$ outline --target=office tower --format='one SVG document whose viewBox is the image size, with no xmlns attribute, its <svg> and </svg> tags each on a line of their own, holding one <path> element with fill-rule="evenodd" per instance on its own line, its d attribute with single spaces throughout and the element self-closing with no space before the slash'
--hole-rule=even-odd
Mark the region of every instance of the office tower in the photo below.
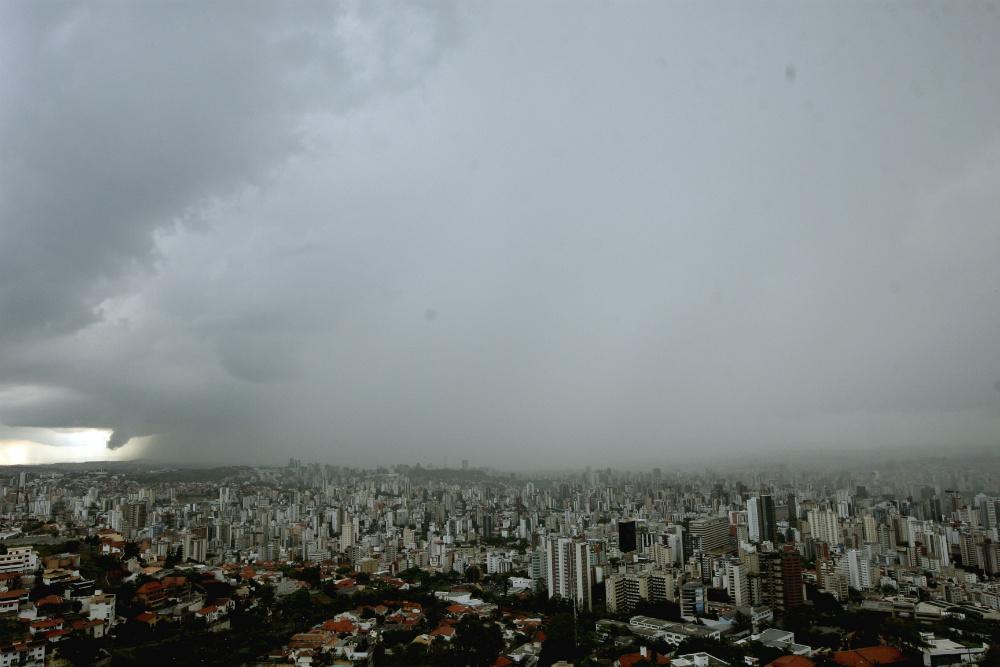
<svg viewBox="0 0 1000 667">
<path fill-rule="evenodd" d="M 730 538 L 729 523 L 726 517 L 705 517 L 691 520 L 688 527 L 688 533 L 692 550 L 699 550 L 703 552 L 710 552 L 726 550 L 730 547 Z"/>
<path fill-rule="evenodd" d="M 636 523 L 633 519 L 629 521 L 618 521 L 618 539 L 619 549 L 623 554 L 636 551 Z"/>
<path fill-rule="evenodd" d="M 760 543 L 765 541 L 776 542 L 777 538 L 777 524 L 773 497 L 767 494 L 749 498 L 746 502 L 748 521 L 748 530 L 751 543 Z"/>
<path fill-rule="evenodd" d="M 547 548 L 547 577 L 549 598 L 558 597 L 573 601 L 578 608 L 588 610 L 592 609 L 590 560 L 588 544 L 584 541 L 578 541 L 568 538 L 553 537 L 548 539 Z"/>
</svg>

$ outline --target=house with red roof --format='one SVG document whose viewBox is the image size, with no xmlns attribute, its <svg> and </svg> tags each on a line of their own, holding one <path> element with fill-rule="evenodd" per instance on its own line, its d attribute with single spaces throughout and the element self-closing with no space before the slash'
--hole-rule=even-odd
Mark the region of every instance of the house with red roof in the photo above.
<svg viewBox="0 0 1000 667">
<path fill-rule="evenodd" d="M 616 667 L 632 667 L 638 664 L 647 665 L 666 665 L 670 664 L 670 660 L 664 656 L 644 646 L 642 646 L 638 652 L 625 654 L 619 657 L 614 663 Z"/>
<path fill-rule="evenodd" d="M 201 608 L 194 613 L 196 618 L 205 620 L 209 624 L 214 623 L 222 618 L 226 615 L 226 610 L 216 605 L 209 605 Z"/>
<path fill-rule="evenodd" d="M 467 605 L 455 603 L 450 605 L 445 609 L 446 613 L 454 617 L 459 618 L 473 611 L 473 609 Z"/>
<path fill-rule="evenodd" d="M 162 607 L 166 604 L 167 589 L 162 582 L 155 581 L 145 583 L 138 587 L 135 596 L 137 600 L 147 607 L 155 609 Z"/>
<path fill-rule="evenodd" d="M 907 660 L 906 656 L 897 648 L 889 646 L 872 646 L 833 653 L 833 660 L 844 667 L 873 667 L 877 665 L 885 665 L 903 662 Z"/>
<path fill-rule="evenodd" d="M 80 618 L 82 619 L 76 619 L 70 622 L 70 629 L 76 634 L 83 635 L 95 639 L 99 639 L 106 634 L 107 626 L 104 620 L 100 619 L 89 620 Z"/>
<path fill-rule="evenodd" d="M 28 601 L 28 590 L 23 588 L 0 592 L 0 614 L 13 613 L 17 612 L 21 603 Z"/>
<path fill-rule="evenodd" d="M 147 611 L 139 614 L 135 617 L 136 621 L 147 625 L 150 627 L 154 627 L 163 621 L 163 617 L 156 613 Z"/>
<path fill-rule="evenodd" d="M 35 601 L 36 608 L 41 609 L 45 607 L 60 607 L 64 602 L 64 598 L 58 595 L 51 594 L 43 597 Z"/>
<path fill-rule="evenodd" d="M 54 629 L 41 634 L 49 643 L 56 643 L 65 639 L 72 635 L 73 631 L 68 628 L 62 628 L 58 629 Z"/>
<path fill-rule="evenodd" d="M 332 632 L 339 634 L 355 634 L 358 630 L 358 626 L 353 622 L 345 617 L 333 620 L 328 620 L 323 623 L 323 629 Z"/>
<path fill-rule="evenodd" d="M 61 630 L 64 626 L 64 622 L 62 618 L 45 618 L 29 622 L 29 631 L 31 635 L 40 634 L 53 630 Z"/>
</svg>

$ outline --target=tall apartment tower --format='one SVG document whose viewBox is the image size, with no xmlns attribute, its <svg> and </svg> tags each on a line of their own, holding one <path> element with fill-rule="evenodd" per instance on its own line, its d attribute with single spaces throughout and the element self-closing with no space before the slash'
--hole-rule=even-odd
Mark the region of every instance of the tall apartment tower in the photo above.
<svg viewBox="0 0 1000 667">
<path fill-rule="evenodd" d="M 129 501 L 123 509 L 123 517 L 127 526 L 127 531 L 131 537 L 141 530 L 146 527 L 148 510 L 146 501 Z"/>
<path fill-rule="evenodd" d="M 795 607 L 800 606 L 804 603 L 804 597 L 801 556 L 795 551 L 790 549 L 780 552 L 769 552 L 760 554 L 760 560 L 763 600 L 767 605 L 772 607 L 775 611 L 782 612 Z"/>
<path fill-rule="evenodd" d="M 588 611 L 592 609 L 591 576 L 589 545 L 584 541 L 579 541 L 569 538 L 553 537 L 548 539 L 546 552 L 548 593 L 549 598 L 558 597 L 573 601 L 577 608 Z"/>
<path fill-rule="evenodd" d="M 809 511 L 807 517 L 814 538 L 835 547 L 842 542 L 839 525 L 839 520 L 835 512 L 826 508 Z"/>
<path fill-rule="evenodd" d="M 733 559 L 726 562 L 726 586 L 731 601 L 737 606 L 746 606 L 751 604 L 750 593 L 749 576 L 747 567 L 738 559 Z"/>
<path fill-rule="evenodd" d="M 348 547 L 353 546 L 355 542 L 354 525 L 353 523 L 344 523 L 341 525 L 340 546 L 340 550 L 345 551 Z"/>
</svg>

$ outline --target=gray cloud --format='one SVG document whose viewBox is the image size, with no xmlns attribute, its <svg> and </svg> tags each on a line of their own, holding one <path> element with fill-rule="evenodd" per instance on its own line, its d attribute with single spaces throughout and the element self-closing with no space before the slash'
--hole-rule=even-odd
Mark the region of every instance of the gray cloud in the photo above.
<svg viewBox="0 0 1000 667">
<path fill-rule="evenodd" d="M 71 331 L 97 320 L 99 303 L 117 290 L 123 273 L 147 266 L 156 256 L 153 231 L 204 216 L 204 209 L 252 184 L 261 184 L 287 158 L 305 148 L 309 118 L 351 111 L 373 96 L 414 81 L 437 54 L 449 32 L 447 16 L 414 7 L 404 11 L 368 3 L 340 6 L 327 3 L 156 3 L 144 6 L 113 3 L 19 4 L 5 7 L 4 91 L 5 109 L 0 137 L 4 210 L 0 291 L 4 335 Z"/>
<path fill-rule="evenodd" d="M 755 448 L 992 445 L 999 438 L 1000 312 L 1000 143 L 997 12 L 987 6 L 933 4 L 900 8 L 783 5 L 601 6 L 474 5 L 455 15 L 436 4 L 400 12 L 352 6 L 215 5 L 7 6 L 4 26 L 2 152 L 0 266 L 0 422 L 14 426 L 101 426 L 115 429 L 109 446 L 123 446 L 130 436 L 157 436 L 148 456 L 272 462 L 293 454 L 336 462 L 475 460 L 506 465 L 664 461 Z"/>
</svg>

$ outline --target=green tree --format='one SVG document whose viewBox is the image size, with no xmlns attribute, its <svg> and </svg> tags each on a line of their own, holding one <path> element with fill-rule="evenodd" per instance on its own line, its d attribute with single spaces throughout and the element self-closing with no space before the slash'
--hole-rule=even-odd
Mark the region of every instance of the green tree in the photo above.
<svg viewBox="0 0 1000 667">
<path fill-rule="evenodd" d="M 566 613 L 557 613 L 550 617 L 544 627 L 546 637 L 542 645 L 542 650 L 540 656 L 540 663 L 543 667 L 547 667 L 553 663 L 562 660 L 571 660 L 576 657 L 577 647 L 575 622 L 572 614 Z"/>
<path fill-rule="evenodd" d="M 473 667 L 485 667 L 493 662 L 503 648 L 503 641 L 501 631 L 493 621 L 485 622 L 478 618 L 468 615 L 460 621 L 456 629 L 456 635 L 454 641 L 455 647 L 467 664 Z"/>
</svg>

